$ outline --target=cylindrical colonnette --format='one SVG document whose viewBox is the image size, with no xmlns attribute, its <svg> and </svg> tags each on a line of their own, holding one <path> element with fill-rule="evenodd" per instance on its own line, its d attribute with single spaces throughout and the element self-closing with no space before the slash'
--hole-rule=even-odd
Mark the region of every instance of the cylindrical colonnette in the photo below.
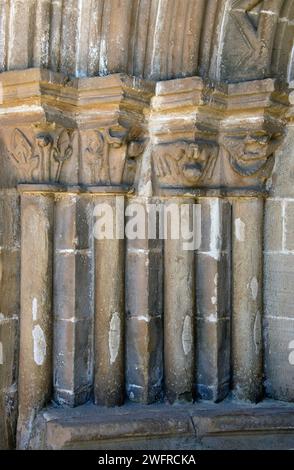
<svg viewBox="0 0 294 470">
<path fill-rule="evenodd" d="M 192 401 L 195 373 L 195 254 L 194 245 L 187 241 L 195 232 L 194 222 L 190 235 L 194 199 L 187 199 L 174 198 L 166 201 L 164 214 L 165 224 L 164 261 L 164 363 L 165 388 L 166 396 L 171 403 L 178 401 Z"/>
<path fill-rule="evenodd" d="M 262 339 L 262 324 L 263 302 L 262 295 L 263 273 L 263 240 L 264 200 L 260 198 L 244 198 L 232 198 L 233 210 L 233 291 L 232 346 L 232 380 L 234 396 L 239 399 L 255 402 L 259 401 L 262 397 L 263 356 Z"/>
<path fill-rule="evenodd" d="M 197 343 L 196 374 L 196 389 L 199 398 L 218 402 L 225 398 L 229 391 L 230 384 L 231 318 L 231 206 L 229 202 L 219 197 L 205 197 L 198 200 L 201 207 L 201 244 L 196 256 L 196 287 L 197 309 Z"/>
<path fill-rule="evenodd" d="M 151 199 L 136 197 L 129 200 L 127 208 L 127 218 L 126 231 L 127 241 L 126 264 L 126 378 L 126 390 L 128 398 L 132 401 L 148 404 L 160 399 L 162 395 L 163 372 L 163 242 L 157 237 L 158 213 L 159 206 Z"/>
<path fill-rule="evenodd" d="M 61 193 L 56 196 L 55 209 L 54 240 L 54 293 L 53 297 L 54 315 L 54 398 L 57 403 L 75 406 L 85 403 L 89 398 L 93 383 L 92 360 L 93 352 L 92 348 L 93 306 L 92 270 L 91 213 L 92 203 L 91 196 L 84 194 L 80 195 L 76 194 Z"/>
<path fill-rule="evenodd" d="M 124 397 L 124 276 L 125 248 L 124 233 L 124 195 L 94 195 L 94 250 L 95 254 L 94 283 L 95 301 L 94 354 L 94 395 L 96 404 L 106 406 L 118 406 L 123 404 Z"/>
<path fill-rule="evenodd" d="M 19 384 L 18 448 L 28 448 L 34 418 L 39 409 L 43 407 L 51 396 L 52 386 L 52 284 L 53 226 L 54 199 L 52 194 L 30 193 L 21 193 L 21 304 L 20 327 Z"/>
</svg>

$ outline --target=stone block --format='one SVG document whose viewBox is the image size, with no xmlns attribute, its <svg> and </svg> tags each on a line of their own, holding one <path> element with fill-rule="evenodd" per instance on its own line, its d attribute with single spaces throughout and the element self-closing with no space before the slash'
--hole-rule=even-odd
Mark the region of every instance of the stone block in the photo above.
<svg viewBox="0 0 294 470">
<path fill-rule="evenodd" d="M 9 248 L 15 249 L 20 247 L 20 199 L 19 195 L 16 191 L 7 193 L 5 192 L 0 193 L 0 247 Z"/>
<path fill-rule="evenodd" d="M 159 399 L 162 392 L 163 370 L 163 322 L 162 318 L 163 302 L 163 274 L 162 241 L 144 240 L 127 240 L 126 277 L 126 313 L 127 317 L 126 332 L 126 388 L 128 397 L 133 401 L 151 403 Z"/>
<path fill-rule="evenodd" d="M 20 249 L 2 248 L 4 249 L 0 249 L 0 312 L 5 316 L 19 315 L 20 305 Z"/>
<path fill-rule="evenodd" d="M 162 320 L 161 316 L 156 317 L 154 316 L 146 317 L 146 315 L 127 316 L 127 330 L 126 347 L 127 361 L 126 376 L 127 380 L 126 387 L 127 395 L 131 401 L 145 403 L 152 403 L 158 400 L 162 397 L 163 374 L 162 359 L 163 351 Z"/>
<path fill-rule="evenodd" d="M 293 308 L 294 309 L 293 289 L 294 281 L 294 254 L 265 254 L 264 261 L 264 302 L 265 316 L 289 317 L 294 318 Z"/>
<path fill-rule="evenodd" d="M 292 201 L 286 201 L 285 204 L 285 249 L 290 251 L 294 251 L 294 200 Z"/>
<path fill-rule="evenodd" d="M 282 203 L 280 200 L 268 199 L 265 204 L 265 244 L 264 248 L 265 252 L 274 251 L 282 251 L 283 247 L 283 212 Z"/>
<path fill-rule="evenodd" d="M 17 369 L 18 341 L 19 337 L 18 324 L 18 319 L 14 318 L 4 317 L 3 314 L 0 314 L 0 390 L 3 391 L 8 390 L 17 380 Z"/>
<path fill-rule="evenodd" d="M 265 354 L 265 387 L 267 396 L 278 400 L 294 402 L 294 318 L 292 310 L 287 318 L 276 316 L 267 317 L 264 322 Z"/>
<path fill-rule="evenodd" d="M 205 400 L 211 400 L 215 402 L 221 401 L 228 395 L 230 386 L 230 344 L 231 324 L 230 319 L 211 320 L 198 317 L 196 331 L 197 331 L 196 342 L 196 389 L 198 397 Z"/>
<path fill-rule="evenodd" d="M 227 253 L 222 253 L 218 260 L 204 253 L 197 253 L 196 258 L 196 288 L 197 316 L 209 318 L 208 317 L 213 316 L 217 318 L 227 317 L 230 313 L 231 307 L 231 264 L 230 255 Z"/>
<path fill-rule="evenodd" d="M 67 319 L 76 318 L 74 319 L 90 318 L 93 313 L 92 263 L 90 253 L 84 254 L 79 252 L 73 253 L 65 253 L 55 252 L 55 258 L 54 281 L 54 316 L 60 319 Z"/>
<path fill-rule="evenodd" d="M 92 328 L 92 324 L 90 320 L 75 320 L 55 320 L 54 331 L 55 329 L 54 346 L 54 399 L 59 403 L 71 406 L 76 406 L 86 402 L 90 396 L 92 372 L 91 367 L 91 357 L 89 353 L 89 347 L 91 343 Z"/>
<path fill-rule="evenodd" d="M 294 194 L 293 177 L 294 179 L 293 159 L 294 137 L 294 126 L 288 125 L 285 131 L 285 136 L 282 144 L 276 153 L 276 161 L 271 180 L 270 196 L 274 197 L 287 198 L 293 198 Z"/>
</svg>

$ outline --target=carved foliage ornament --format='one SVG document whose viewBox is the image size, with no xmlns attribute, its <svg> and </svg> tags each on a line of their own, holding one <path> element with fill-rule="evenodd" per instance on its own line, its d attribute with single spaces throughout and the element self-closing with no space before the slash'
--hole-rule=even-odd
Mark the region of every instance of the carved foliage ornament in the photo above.
<svg viewBox="0 0 294 470">
<path fill-rule="evenodd" d="M 73 146 L 76 135 L 75 131 L 65 129 L 61 130 L 58 134 L 53 136 L 49 133 L 38 133 L 33 140 L 27 137 L 23 131 L 19 129 L 15 129 L 12 133 L 8 150 L 8 154 L 11 160 L 16 167 L 20 180 L 28 182 L 59 182 L 64 165 L 72 156 L 74 151 Z"/>
</svg>

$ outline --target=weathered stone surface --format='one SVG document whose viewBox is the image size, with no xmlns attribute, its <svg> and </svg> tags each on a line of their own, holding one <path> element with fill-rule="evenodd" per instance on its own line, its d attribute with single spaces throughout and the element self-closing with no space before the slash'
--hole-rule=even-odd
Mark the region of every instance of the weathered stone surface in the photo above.
<svg viewBox="0 0 294 470">
<path fill-rule="evenodd" d="M 225 398 L 229 391 L 230 379 L 230 355 L 231 341 L 230 337 L 231 319 L 231 209 L 230 203 L 219 198 L 204 198 L 199 200 L 201 207 L 201 229 L 202 238 L 200 247 L 196 255 L 196 299 L 197 303 L 196 364 L 196 389 L 200 398 L 208 400 L 219 401 Z"/>
<path fill-rule="evenodd" d="M 165 389 L 168 400 L 172 403 L 178 401 L 191 401 L 193 396 L 193 390 L 195 374 L 195 319 L 196 314 L 195 297 L 195 255 L 194 251 L 185 251 L 183 245 L 184 241 L 182 236 L 178 239 L 172 239 L 171 230 L 173 222 L 167 229 L 167 238 L 164 244 L 164 264 L 165 268 L 164 277 L 164 355 L 165 377 Z M 168 205 L 173 204 L 180 208 L 182 203 L 193 204 L 194 200 L 188 199 L 184 201 L 176 198 L 165 203 Z"/>
<path fill-rule="evenodd" d="M 265 287 L 264 291 L 265 311 L 265 316 L 292 318 L 293 302 L 293 284 L 294 276 L 293 255 L 289 255 L 286 253 L 265 253 Z"/>
<path fill-rule="evenodd" d="M 266 201 L 265 206 L 265 229 L 264 248 L 265 252 L 278 252 L 283 250 L 284 238 L 284 208 L 282 200 L 276 200 L 271 198 Z"/>
<path fill-rule="evenodd" d="M 6 317 L 2 314 L 0 314 L 0 408 L 1 412 L 0 429 L 0 449 L 13 448 L 15 445 L 15 439 L 17 412 L 17 388 L 18 356 L 19 336 L 18 319 L 16 316 L 12 317 Z"/>
<path fill-rule="evenodd" d="M 91 393 L 93 374 L 92 368 L 93 304 L 92 267 L 91 216 L 92 205 L 90 196 L 80 196 L 73 194 L 58 196 L 55 204 L 54 253 L 54 381 L 54 399 L 59 403 L 74 406 L 86 402 Z"/>
<path fill-rule="evenodd" d="M 224 15 L 224 20 L 226 23 L 226 28 L 224 32 L 222 56 L 220 60 L 221 65 L 218 71 L 219 77 L 224 80 L 229 79 L 237 81 L 244 79 L 250 80 L 257 77 L 261 78 L 269 74 L 272 62 L 272 54 L 275 42 L 275 35 L 278 28 L 279 15 L 283 15 L 283 0 L 272 0 L 268 2 L 261 0 L 254 2 L 247 0 L 233 0 L 228 3 L 228 7 Z M 231 45 L 234 44 L 233 51 Z"/>
<path fill-rule="evenodd" d="M 19 387 L 18 448 L 24 448 L 28 446 L 34 419 L 38 410 L 44 406 L 51 396 L 52 386 L 52 339 L 53 327 L 52 300 L 52 272 L 53 246 L 53 208 L 54 202 L 51 195 L 33 194 L 24 193 L 21 197 L 21 261 L 22 265 L 21 280 L 21 311 L 20 324 Z"/>
<path fill-rule="evenodd" d="M 122 405 L 124 398 L 124 333 L 125 329 L 124 306 L 124 260 L 125 254 L 124 247 L 125 239 L 115 238 L 115 232 L 119 224 L 116 220 L 123 220 L 124 213 L 116 207 L 116 196 L 94 196 L 95 215 L 105 216 L 106 212 L 95 212 L 100 204 L 107 205 L 112 221 L 112 237 L 108 239 L 107 232 L 98 239 L 99 232 L 94 229 L 95 241 L 95 318 L 94 341 L 94 388 L 95 404 L 110 406 Z"/>
<path fill-rule="evenodd" d="M 1 411 L 0 414 L 0 449 L 11 448 L 15 445 L 15 438 L 17 411 L 17 378 L 19 335 L 19 325 L 18 321 L 19 317 L 20 291 L 20 231 L 19 196 L 14 190 L 12 193 L 1 192 L 0 197 L 0 404 Z"/>
<path fill-rule="evenodd" d="M 263 268 L 262 257 L 263 235 L 263 212 L 264 206 L 263 199 L 254 198 L 250 199 L 236 199 L 232 201 L 233 209 L 233 292 L 232 341 L 232 356 L 233 392 L 238 399 L 256 402 L 262 398 L 262 365 L 263 361 L 262 346 L 262 302 Z"/>
<path fill-rule="evenodd" d="M 285 129 L 285 135 L 284 140 L 281 146 L 278 150 L 276 156 L 276 162 L 271 180 L 269 181 L 270 195 L 271 197 L 284 198 L 294 198 L 294 189 L 292 181 L 294 175 L 293 170 L 293 156 L 294 134 L 294 127 L 291 121 Z"/>
<path fill-rule="evenodd" d="M 285 241 L 284 239 L 285 246 L 285 250 L 288 251 L 294 251 L 294 200 L 288 201 L 290 200 L 286 200 L 285 203 L 285 208 L 284 219 Z"/>
<path fill-rule="evenodd" d="M 32 433 L 38 441 L 38 429 L 43 417 L 35 414 L 51 399 L 73 406 L 88 400 L 92 386 L 92 365 L 95 360 L 95 402 L 105 405 L 121 405 L 126 397 L 149 404 L 165 395 L 172 402 L 192 398 L 196 382 L 199 396 L 217 401 L 226 396 L 231 381 L 235 397 L 255 401 L 261 397 L 263 373 L 268 396 L 292 401 L 292 289 L 293 223 L 292 146 L 293 97 L 290 93 L 294 67 L 293 56 L 294 6 L 292 0 L 136 1 L 0 0 L 0 71 L 38 66 L 42 68 L 5 72 L 0 75 L 0 312 L 3 323 L 0 327 L 0 395 L 0 447 L 13 445 L 16 406 L 15 368 L 19 354 L 13 355 L 18 342 L 19 277 L 21 273 L 22 300 L 20 366 L 20 447 L 27 448 Z M 88 198 L 112 200 L 117 193 L 161 202 L 177 197 L 177 205 L 199 197 L 219 201 L 209 215 L 210 204 L 204 207 L 203 242 L 197 261 L 195 282 L 195 252 L 182 252 L 180 240 L 167 239 L 162 263 L 162 242 L 128 243 L 126 260 L 123 240 L 104 240 L 89 244 Z M 180 425 L 171 426 L 171 418 L 151 419 L 145 411 L 138 430 L 132 423 L 126 430 L 136 436 L 133 447 L 152 446 L 238 447 L 243 418 L 232 426 L 229 417 L 220 424 L 226 432 L 216 438 L 217 424 L 200 442 Z M 100 443 L 89 414 L 81 421 L 82 445 L 111 447 L 120 440 L 121 449 L 129 445 L 112 432 L 125 422 L 117 415 L 108 421 L 110 441 Z M 64 440 L 57 427 L 53 432 L 54 445 L 76 446 L 80 430 L 68 430 L 67 424 L 60 425 L 70 436 Z M 16 185 L 27 182 L 22 215 L 22 261 L 20 265 L 19 215 Z M 266 210 L 265 255 L 265 288 L 262 292 L 263 208 L 261 200 L 269 189 L 271 197 Z M 230 222 L 226 212 L 228 196 L 233 204 L 233 271 L 230 265 Z M 230 276 L 233 272 L 233 321 L 230 323 Z M 54 376 L 51 367 L 52 314 L 54 318 Z M 56 201 L 54 253 L 52 248 L 53 194 Z M 95 339 L 92 334 L 93 287 L 95 291 Z M 246 427 L 243 448 L 253 442 L 252 433 Z M 265 360 L 262 364 L 262 335 L 265 341 Z M 255 414 L 249 424 L 258 433 Z M 260 427 L 271 435 L 273 428 L 267 428 L 264 420 Z M 263 293 L 266 307 L 262 332 Z M 195 421 L 194 426 L 201 433 L 204 425 Z M 284 145 L 283 136 L 287 121 L 289 125 Z M 229 369 L 232 342 L 232 375 Z M 282 367 L 287 352 L 289 365 Z M 184 430 L 181 442 L 175 435 Z M 163 422 L 173 437 L 169 440 Z M 46 439 L 39 431 L 39 442 Z M 157 80 L 149 83 L 140 77 Z"/>
<path fill-rule="evenodd" d="M 39 415 L 35 438 L 31 445 L 35 449 L 51 449 L 134 450 L 175 450 L 228 449 L 232 450 L 245 449 L 291 449 L 293 444 L 293 405 L 282 406 L 269 401 L 260 406 L 237 406 L 230 402 L 217 406 L 213 405 L 181 406 L 173 407 L 162 405 L 145 407 L 129 406 L 108 410 L 90 405 L 83 406 L 74 410 L 62 409 L 47 409 Z"/>
<path fill-rule="evenodd" d="M 167 79 L 193 75 L 199 70 L 201 75 L 232 81 L 261 78 L 270 74 L 287 78 L 289 73 L 288 63 L 291 52 L 293 33 L 293 6 L 291 2 L 280 0 L 271 0 L 265 4 L 262 0 L 252 3 L 248 0 L 217 1 L 191 0 L 173 4 L 168 0 L 150 2 L 146 0 L 139 2 L 109 0 L 104 8 L 102 2 L 95 3 L 85 0 L 81 4 L 76 0 L 17 0 L 2 0 L 1 5 L 1 26 L 0 71 L 35 66 L 49 67 L 55 71 L 64 71 L 72 76 L 105 75 L 110 73 L 125 72 L 154 79 Z M 233 42 L 236 48 L 230 47 Z"/>
<path fill-rule="evenodd" d="M 128 398 L 132 401 L 148 404 L 161 398 L 163 391 L 163 275 L 163 240 L 152 240 L 145 237 L 141 239 L 127 240 L 126 267 L 126 316 L 127 320 L 126 327 L 126 390 Z M 145 227 L 147 236 L 149 226 L 147 216 L 147 210 L 144 199 L 132 198 L 129 203 L 141 204 L 145 216 Z"/>
<path fill-rule="evenodd" d="M 267 396 L 279 400 L 289 401 L 293 402 L 294 398 L 293 388 L 294 384 L 294 366 L 293 353 L 294 349 L 293 326 L 294 318 L 291 313 L 289 318 L 274 316 L 266 317 L 264 323 L 265 349 L 265 387 Z"/>
<path fill-rule="evenodd" d="M 294 378 L 293 353 L 294 328 L 293 301 L 293 284 L 294 278 L 293 255 L 285 253 L 269 253 L 265 255 L 265 289 L 264 293 L 265 315 L 264 326 L 265 348 L 265 386 L 267 395 L 280 400 L 293 401 L 293 382 Z"/>
</svg>

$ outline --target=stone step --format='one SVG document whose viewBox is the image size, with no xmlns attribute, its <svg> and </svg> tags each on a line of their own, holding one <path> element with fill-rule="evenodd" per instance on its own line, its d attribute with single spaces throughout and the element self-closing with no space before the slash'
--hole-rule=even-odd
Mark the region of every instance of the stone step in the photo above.
<svg viewBox="0 0 294 470">
<path fill-rule="evenodd" d="M 145 406 L 133 404 L 128 404 L 119 408 L 109 409 L 87 404 L 74 409 L 66 408 L 58 408 L 51 406 L 41 412 L 37 419 L 34 435 L 31 442 L 31 448 L 36 449 L 131 450 L 194 450 L 217 449 L 238 450 L 261 449 L 294 449 L 294 406 L 268 400 L 258 405 L 237 404 L 227 401 L 220 405 L 216 405 L 205 402 L 198 403 L 194 405 L 168 405 L 164 404 Z"/>
</svg>

